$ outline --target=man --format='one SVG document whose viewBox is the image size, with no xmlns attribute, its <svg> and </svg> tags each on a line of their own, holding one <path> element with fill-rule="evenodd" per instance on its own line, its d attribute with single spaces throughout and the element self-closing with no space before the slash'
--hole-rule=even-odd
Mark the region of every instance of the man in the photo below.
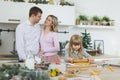
<svg viewBox="0 0 120 80">
<path fill-rule="evenodd" d="M 41 30 L 39 24 L 36 24 L 40 21 L 42 14 L 42 10 L 40 8 L 36 7 L 32 7 L 29 11 L 29 17 L 27 21 L 22 23 L 17 26 L 16 31 L 16 47 L 18 54 L 20 62 L 22 59 L 22 61 L 26 60 L 26 58 L 27 54 L 31 52 L 33 54 L 37 54 L 39 51 L 39 44 L 40 30 Z"/>
</svg>

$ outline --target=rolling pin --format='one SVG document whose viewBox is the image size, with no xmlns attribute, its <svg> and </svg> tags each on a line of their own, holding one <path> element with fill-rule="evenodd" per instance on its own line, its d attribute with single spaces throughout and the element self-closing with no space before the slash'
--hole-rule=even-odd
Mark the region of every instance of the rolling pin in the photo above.
<svg viewBox="0 0 120 80">
<path fill-rule="evenodd" d="M 86 58 L 84 59 L 73 59 L 73 63 L 88 63 L 90 61 Z"/>
<path fill-rule="evenodd" d="M 93 67 L 97 67 L 97 64 L 91 64 L 87 65 L 77 65 L 67 66 L 67 68 L 82 68 Z"/>
</svg>

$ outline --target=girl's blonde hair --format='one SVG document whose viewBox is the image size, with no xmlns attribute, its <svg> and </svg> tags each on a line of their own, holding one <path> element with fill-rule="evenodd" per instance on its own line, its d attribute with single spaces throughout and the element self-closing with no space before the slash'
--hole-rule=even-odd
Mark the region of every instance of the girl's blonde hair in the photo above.
<svg viewBox="0 0 120 80">
<path fill-rule="evenodd" d="M 80 36 L 76 34 L 74 35 L 72 35 L 70 41 L 69 45 L 69 49 L 70 57 L 74 58 L 73 57 L 74 52 L 73 48 L 73 45 L 80 45 L 80 49 L 78 49 L 78 57 L 81 58 L 82 56 L 82 48 L 83 50 L 82 40 Z"/>
<path fill-rule="evenodd" d="M 50 17 L 52 17 L 52 25 L 50 30 L 54 32 L 58 32 L 58 18 L 56 16 L 52 15 L 48 15 L 47 18 Z"/>
</svg>

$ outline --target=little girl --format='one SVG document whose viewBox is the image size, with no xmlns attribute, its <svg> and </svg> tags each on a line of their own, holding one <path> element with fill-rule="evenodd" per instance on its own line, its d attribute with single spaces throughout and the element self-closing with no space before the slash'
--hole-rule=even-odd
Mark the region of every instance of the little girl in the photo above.
<svg viewBox="0 0 120 80">
<path fill-rule="evenodd" d="M 82 41 L 79 35 L 76 34 L 71 37 L 68 49 L 65 50 L 65 61 L 68 62 L 72 62 L 74 58 L 75 59 L 79 59 L 88 58 L 91 63 L 93 62 L 93 58 L 92 60 L 91 55 L 88 54 L 83 48 Z"/>
</svg>

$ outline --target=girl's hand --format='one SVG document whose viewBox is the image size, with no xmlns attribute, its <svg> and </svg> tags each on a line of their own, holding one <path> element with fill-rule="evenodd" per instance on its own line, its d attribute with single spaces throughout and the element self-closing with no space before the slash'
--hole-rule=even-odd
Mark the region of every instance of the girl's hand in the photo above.
<svg viewBox="0 0 120 80">
<path fill-rule="evenodd" d="M 88 58 L 89 62 L 90 63 L 94 63 L 94 59 L 91 57 Z"/>
<path fill-rule="evenodd" d="M 70 58 L 69 56 L 68 61 L 69 62 L 73 63 L 73 58 Z"/>
</svg>

